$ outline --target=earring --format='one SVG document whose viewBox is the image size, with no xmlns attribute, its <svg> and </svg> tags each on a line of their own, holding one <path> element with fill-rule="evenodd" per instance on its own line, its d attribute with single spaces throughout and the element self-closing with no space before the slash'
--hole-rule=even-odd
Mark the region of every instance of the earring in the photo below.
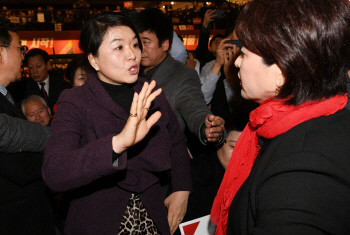
<svg viewBox="0 0 350 235">
<path fill-rule="evenodd" d="M 276 98 L 278 95 L 279 95 L 281 87 L 280 86 L 276 86 L 275 93 Z"/>
</svg>

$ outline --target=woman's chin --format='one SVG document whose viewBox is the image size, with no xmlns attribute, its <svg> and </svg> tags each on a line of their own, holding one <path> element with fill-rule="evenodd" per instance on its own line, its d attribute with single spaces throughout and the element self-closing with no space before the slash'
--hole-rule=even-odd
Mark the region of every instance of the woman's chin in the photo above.
<svg viewBox="0 0 350 235">
<path fill-rule="evenodd" d="M 130 78 L 129 80 L 128 78 L 128 83 L 130 84 L 135 83 L 138 79 L 138 74 L 134 75 L 133 74 Z"/>
</svg>

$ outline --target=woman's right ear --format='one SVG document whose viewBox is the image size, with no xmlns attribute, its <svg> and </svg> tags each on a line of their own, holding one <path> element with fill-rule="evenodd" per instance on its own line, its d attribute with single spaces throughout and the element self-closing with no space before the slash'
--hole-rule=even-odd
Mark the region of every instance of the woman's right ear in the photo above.
<svg viewBox="0 0 350 235">
<path fill-rule="evenodd" d="M 88 60 L 91 66 L 97 71 L 99 70 L 98 61 L 98 59 L 90 53 L 88 56 Z"/>
</svg>

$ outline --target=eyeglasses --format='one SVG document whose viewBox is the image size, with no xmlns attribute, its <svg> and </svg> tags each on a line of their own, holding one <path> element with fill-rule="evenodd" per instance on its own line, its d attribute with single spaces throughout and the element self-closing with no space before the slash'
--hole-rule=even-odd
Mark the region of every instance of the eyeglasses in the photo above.
<svg viewBox="0 0 350 235">
<path fill-rule="evenodd" d="M 0 45 L 2 47 L 13 47 L 20 48 L 21 52 L 23 56 L 24 58 L 28 50 L 28 47 L 26 46 L 18 46 L 4 45 Z"/>
</svg>

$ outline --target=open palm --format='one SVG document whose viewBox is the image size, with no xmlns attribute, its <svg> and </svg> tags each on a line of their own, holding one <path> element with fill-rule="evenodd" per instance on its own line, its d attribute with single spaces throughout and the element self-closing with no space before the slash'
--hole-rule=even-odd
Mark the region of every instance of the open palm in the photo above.
<svg viewBox="0 0 350 235">
<path fill-rule="evenodd" d="M 133 99 L 132 104 L 130 110 L 130 115 L 125 126 L 122 131 L 117 135 L 113 137 L 113 149 L 116 153 L 120 153 L 139 142 L 147 135 L 151 127 L 158 121 L 162 114 L 158 111 L 153 114 L 146 120 L 147 114 L 152 102 L 161 92 L 161 88 L 157 89 L 156 91 L 152 92 L 157 82 L 153 81 L 149 84 L 145 82 L 141 91 L 139 94 L 135 93 Z"/>
</svg>

